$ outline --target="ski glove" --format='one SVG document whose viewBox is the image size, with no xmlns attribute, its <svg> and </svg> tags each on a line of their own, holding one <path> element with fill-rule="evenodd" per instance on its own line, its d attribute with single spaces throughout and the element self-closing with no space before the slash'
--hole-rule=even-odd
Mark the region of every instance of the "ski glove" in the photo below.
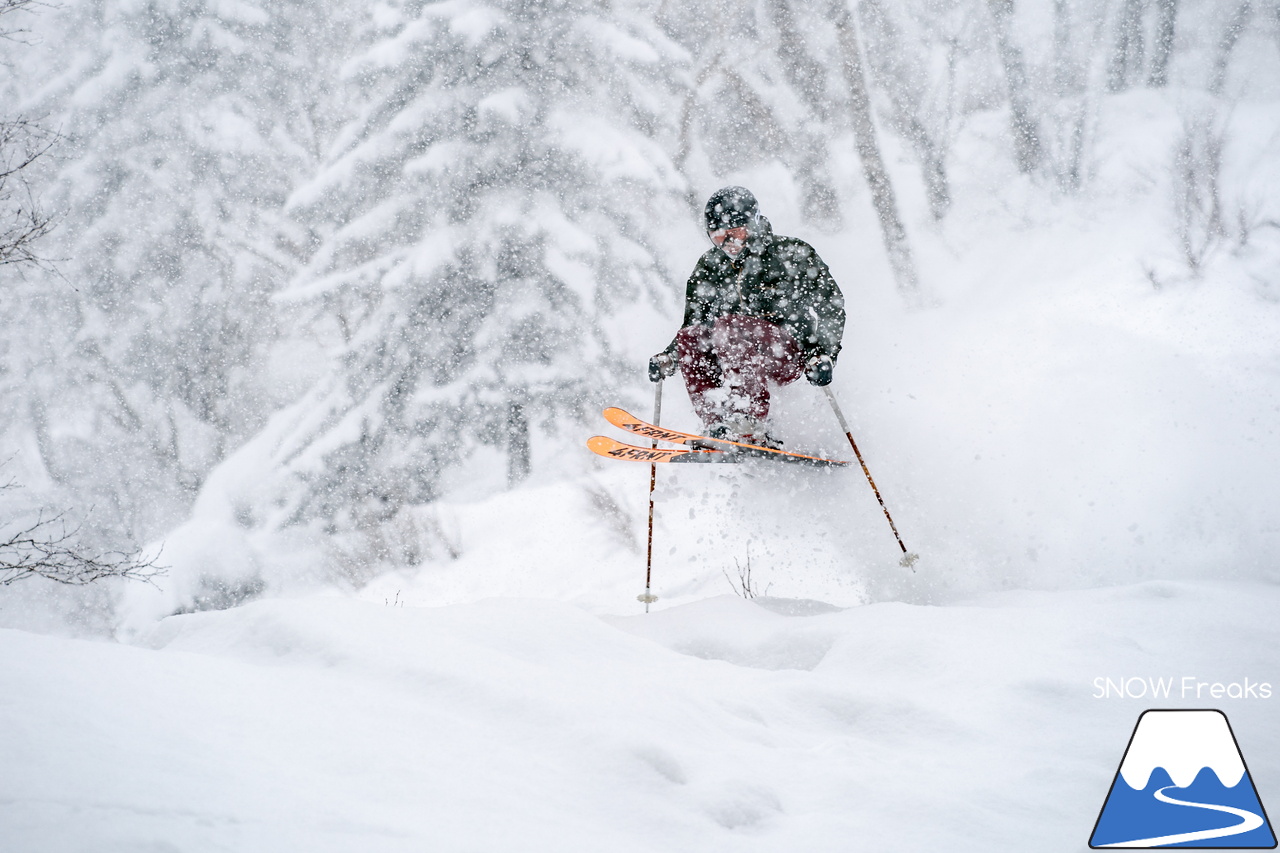
<svg viewBox="0 0 1280 853">
<path fill-rule="evenodd" d="M 676 361 L 668 353 L 664 352 L 651 357 L 648 367 L 649 378 L 652 383 L 659 383 L 664 379 L 673 375 L 676 371 Z"/>
<path fill-rule="evenodd" d="M 834 364 L 830 355 L 822 354 L 811 358 L 806 365 L 805 371 L 808 380 L 812 385 L 821 387 L 829 385 L 833 378 Z"/>
</svg>

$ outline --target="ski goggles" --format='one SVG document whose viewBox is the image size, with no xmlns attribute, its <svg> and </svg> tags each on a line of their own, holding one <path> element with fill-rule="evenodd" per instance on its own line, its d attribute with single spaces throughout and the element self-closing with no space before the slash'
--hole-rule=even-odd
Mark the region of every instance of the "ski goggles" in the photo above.
<svg viewBox="0 0 1280 853">
<path fill-rule="evenodd" d="M 709 236 L 711 240 L 716 246 L 720 246 L 728 239 L 732 239 L 739 243 L 745 243 L 748 237 L 748 230 L 746 226 L 729 228 L 721 228 L 709 232 Z"/>
</svg>

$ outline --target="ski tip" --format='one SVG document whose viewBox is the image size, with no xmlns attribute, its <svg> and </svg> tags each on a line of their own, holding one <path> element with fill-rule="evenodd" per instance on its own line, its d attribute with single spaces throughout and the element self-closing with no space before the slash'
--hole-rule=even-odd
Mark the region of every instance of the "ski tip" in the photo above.
<svg viewBox="0 0 1280 853">
<path fill-rule="evenodd" d="M 920 559 L 919 555 L 914 553 L 905 553 L 898 563 L 902 566 L 909 568 L 914 572 L 915 570 L 915 565 Z"/>
</svg>

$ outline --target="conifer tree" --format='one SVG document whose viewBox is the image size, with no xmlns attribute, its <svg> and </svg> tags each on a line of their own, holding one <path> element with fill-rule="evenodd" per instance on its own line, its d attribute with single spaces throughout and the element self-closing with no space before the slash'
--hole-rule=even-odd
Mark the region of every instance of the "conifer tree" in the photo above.
<svg viewBox="0 0 1280 853">
<path fill-rule="evenodd" d="M 46 205 L 60 214 L 60 226 L 48 244 L 58 270 L 28 280 L 21 311 L 6 318 L 13 335 L 25 341 L 13 370 L 23 393 L 9 414 L 35 435 L 45 470 L 96 505 L 100 519 L 140 535 L 155 535 L 180 516 L 210 468 L 264 418 L 260 367 L 272 335 L 271 293 L 298 262 L 280 212 L 290 187 L 309 166 L 315 45 L 319 42 L 311 6 L 299 0 L 109 4 L 84 0 L 43 13 L 27 69 L 32 81 L 25 107 L 61 131 L 60 169 L 48 182 Z"/>
<path fill-rule="evenodd" d="M 622 4 L 576 0 L 493 0 L 468 4 L 395 2 L 381 5 L 362 31 L 363 50 L 347 67 L 342 84 L 360 111 L 341 131 L 317 178 L 296 193 L 292 208 L 297 220 L 323 236 L 320 249 L 285 297 L 310 310 L 310 333 L 329 338 L 341 369 L 315 389 L 308 405 L 327 413 L 325 425 L 310 434 L 290 465 L 308 485 L 298 497 L 296 519 L 320 518 L 341 528 L 360 527 L 405 505 L 435 499 L 443 473 L 486 444 L 509 454 L 512 480 L 528 470 L 529 431 L 543 432 L 602 398 L 631 366 L 619 362 L 605 329 L 612 316 L 636 300 L 654 300 L 670 283 L 651 236 L 655 223 L 671 219 L 684 188 L 663 146 L 674 138 L 667 109 L 676 48 Z"/>
</svg>

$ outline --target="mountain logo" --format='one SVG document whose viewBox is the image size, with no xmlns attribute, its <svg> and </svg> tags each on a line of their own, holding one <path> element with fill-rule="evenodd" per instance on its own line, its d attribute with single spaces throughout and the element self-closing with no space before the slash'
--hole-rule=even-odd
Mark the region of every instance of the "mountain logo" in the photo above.
<svg viewBox="0 0 1280 853">
<path fill-rule="evenodd" d="M 1090 848 L 1200 848 L 1275 849 L 1277 841 L 1226 716 L 1219 710 L 1148 710 L 1140 715 L 1089 841 Z"/>
</svg>

